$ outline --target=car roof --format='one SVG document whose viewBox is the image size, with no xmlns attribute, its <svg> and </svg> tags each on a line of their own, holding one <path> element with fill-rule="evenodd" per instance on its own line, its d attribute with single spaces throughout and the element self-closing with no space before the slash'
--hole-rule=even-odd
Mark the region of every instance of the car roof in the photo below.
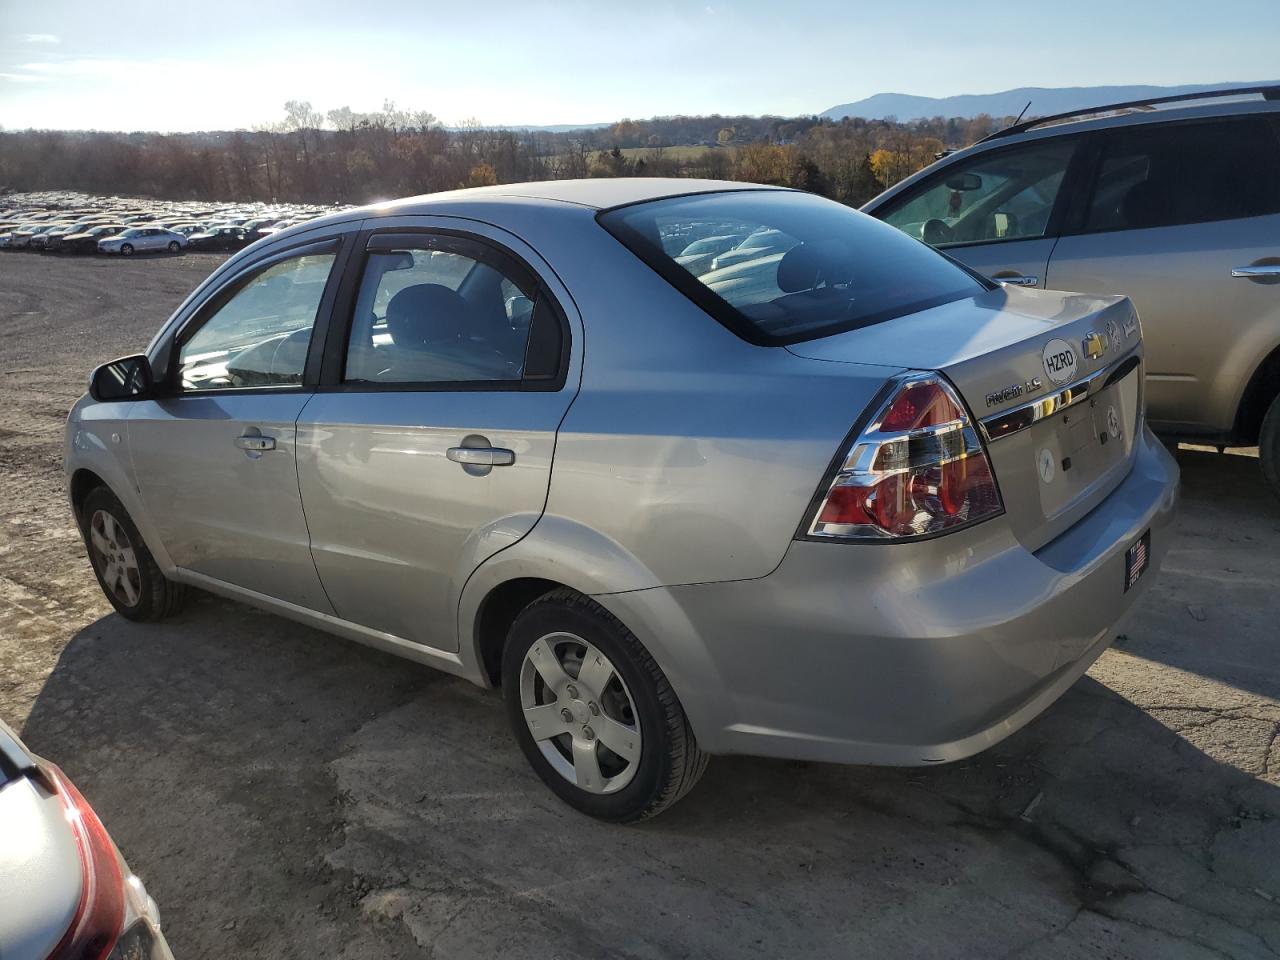
<svg viewBox="0 0 1280 960">
<path fill-rule="evenodd" d="M 502 198 L 514 198 L 574 204 L 598 210 L 668 197 L 733 190 L 780 189 L 765 185 L 707 179 L 622 177 L 529 182 L 463 189 L 407 198 L 386 204 L 374 204 L 360 209 L 367 215 L 382 214 L 392 208 L 396 214 L 410 214 L 419 206 L 424 208 L 441 203 Z"/>
<path fill-rule="evenodd" d="M 1121 112 L 1099 115 L 1090 114 L 1081 117 L 1045 118 L 1043 126 L 1023 124 L 1020 128 L 997 133 L 948 154 L 886 189 L 861 207 L 864 212 L 872 213 L 898 195 L 922 180 L 955 163 L 987 152 L 1033 141 L 1069 135 L 1081 135 L 1098 130 L 1187 120 L 1280 113 L 1280 100 L 1259 98 L 1247 91 L 1243 93 L 1236 91 L 1211 96 L 1204 95 L 1194 104 L 1170 103 L 1148 108 L 1138 107 Z"/>
</svg>

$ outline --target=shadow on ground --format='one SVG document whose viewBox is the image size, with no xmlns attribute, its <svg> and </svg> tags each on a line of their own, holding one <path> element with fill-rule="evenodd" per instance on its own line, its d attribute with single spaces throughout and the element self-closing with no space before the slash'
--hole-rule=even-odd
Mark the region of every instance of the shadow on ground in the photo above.
<svg viewBox="0 0 1280 960">
<path fill-rule="evenodd" d="M 83 630 L 68 644 L 24 725 L 26 739 L 78 780 L 161 904 L 178 955 L 209 956 L 248 950 L 279 957 L 499 956 L 528 957 L 790 956 L 1265 957 L 1280 949 L 1280 790 L 1203 754 L 1164 725 L 1091 679 L 1084 679 L 1042 718 L 995 749 L 962 764 L 924 770 L 855 768 L 735 758 L 714 760 L 700 786 L 668 814 L 648 824 L 623 829 L 588 821 L 559 804 L 534 777 L 510 739 L 497 696 L 410 664 L 199 593 L 179 619 L 144 627 L 110 616 Z"/>
</svg>

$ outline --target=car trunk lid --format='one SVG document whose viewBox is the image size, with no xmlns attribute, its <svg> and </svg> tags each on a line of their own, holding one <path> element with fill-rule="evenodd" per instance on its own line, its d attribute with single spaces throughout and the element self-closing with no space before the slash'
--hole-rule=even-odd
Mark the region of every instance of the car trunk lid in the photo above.
<svg viewBox="0 0 1280 960">
<path fill-rule="evenodd" d="M 945 373 L 979 420 L 1012 531 L 1027 548 L 1035 551 L 1079 520 L 1119 484 L 1131 467 L 1136 433 L 1141 425 L 1141 334 L 1134 309 L 1127 298 L 1002 288 L 871 326 L 787 347 L 797 355 L 821 361 L 880 363 Z"/>
</svg>

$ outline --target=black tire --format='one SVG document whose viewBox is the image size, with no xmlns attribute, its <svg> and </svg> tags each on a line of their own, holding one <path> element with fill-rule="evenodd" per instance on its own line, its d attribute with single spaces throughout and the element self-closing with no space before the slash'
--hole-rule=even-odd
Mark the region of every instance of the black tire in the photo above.
<svg viewBox="0 0 1280 960">
<path fill-rule="evenodd" d="M 120 249 L 120 253 L 124 256 L 132 256 L 134 252 L 133 244 L 123 243 Z"/>
<path fill-rule="evenodd" d="M 567 804 L 595 818 L 611 822 L 632 822 L 655 816 L 684 796 L 703 774 L 709 757 L 700 751 L 680 703 L 661 669 L 637 638 L 619 620 L 595 602 L 571 590 L 560 589 L 535 600 L 518 615 L 508 634 L 502 661 L 503 695 L 512 731 L 526 757 L 545 784 Z M 614 793 L 593 793 L 582 789 L 557 771 L 543 754 L 525 722 L 519 679 L 526 654 L 537 640 L 557 632 L 571 633 L 590 642 L 610 660 L 631 697 L 641 738 L 640 758 L 632 780 Z"/>
<path fill-rule="evenodd" d="M 90 561 L 102 590 L 117 612 L 129 619 L 142 622 L 159 620 L 175 614 L 181 606 L 185 593 L 183 585 L 170 580 L 163 575 L 124 506 L 108 488 L 100 485 L 86 496 L 81 509 L 81 529 Z M 94 523 L 100 513 L 108 515 L 124 535 L 136 561 L 136 581 L 130 577 L 131 590 L 136 592 L 136 600 L 131 604 L 120 588 L 107 582 L 105 575 L 110 569 L 108 560 L 94 542 Z"/>
<path fill-rule="evenodd" d="M 168 245 L 168 251 L 172 254 L 177 254 L 181 248 L 179 243 L 175 240 L 176 241 L 170 241 Z"/>
<path fill-rule="evenodd" d="M 1259 439 L 1259 460 L 1265 480 L 1275 495 L 1280 498 L 1280 397 L 1277 397 L 1272 403 L 1262 423 Z"/>
</svg>

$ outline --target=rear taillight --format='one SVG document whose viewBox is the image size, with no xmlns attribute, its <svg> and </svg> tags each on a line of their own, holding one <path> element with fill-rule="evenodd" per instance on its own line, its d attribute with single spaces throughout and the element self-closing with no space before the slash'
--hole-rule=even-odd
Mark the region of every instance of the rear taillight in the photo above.
<svg viewBox="0 0 1280 960">
<path fill-rule="evenodd" d="M 87 802 L 66 776 L 52 764 L 42 764 L 43 776 L 63 803 L 65 816 L 75 837 L 81 862 L 81 895 L 74 917 L 59 943 L 48 956 L 48 960 L 101 960 L 110 954 L 122 930 L 125 913 L 125 895 L 123 874 L 113 844 L 104 826 Z"/>
<path fill-rule="evenodd" d="M 808 536 L 821 539 L 860 540 L 904 539 L 946 532 L 1001 513 L 1003 507 L 990 462 L 965 407 L 948 381 L 940 374 L 916 374 L 897 381 L 893 393 L 847 450 L 841 465 L 806 527 Z"/>
</svg>

